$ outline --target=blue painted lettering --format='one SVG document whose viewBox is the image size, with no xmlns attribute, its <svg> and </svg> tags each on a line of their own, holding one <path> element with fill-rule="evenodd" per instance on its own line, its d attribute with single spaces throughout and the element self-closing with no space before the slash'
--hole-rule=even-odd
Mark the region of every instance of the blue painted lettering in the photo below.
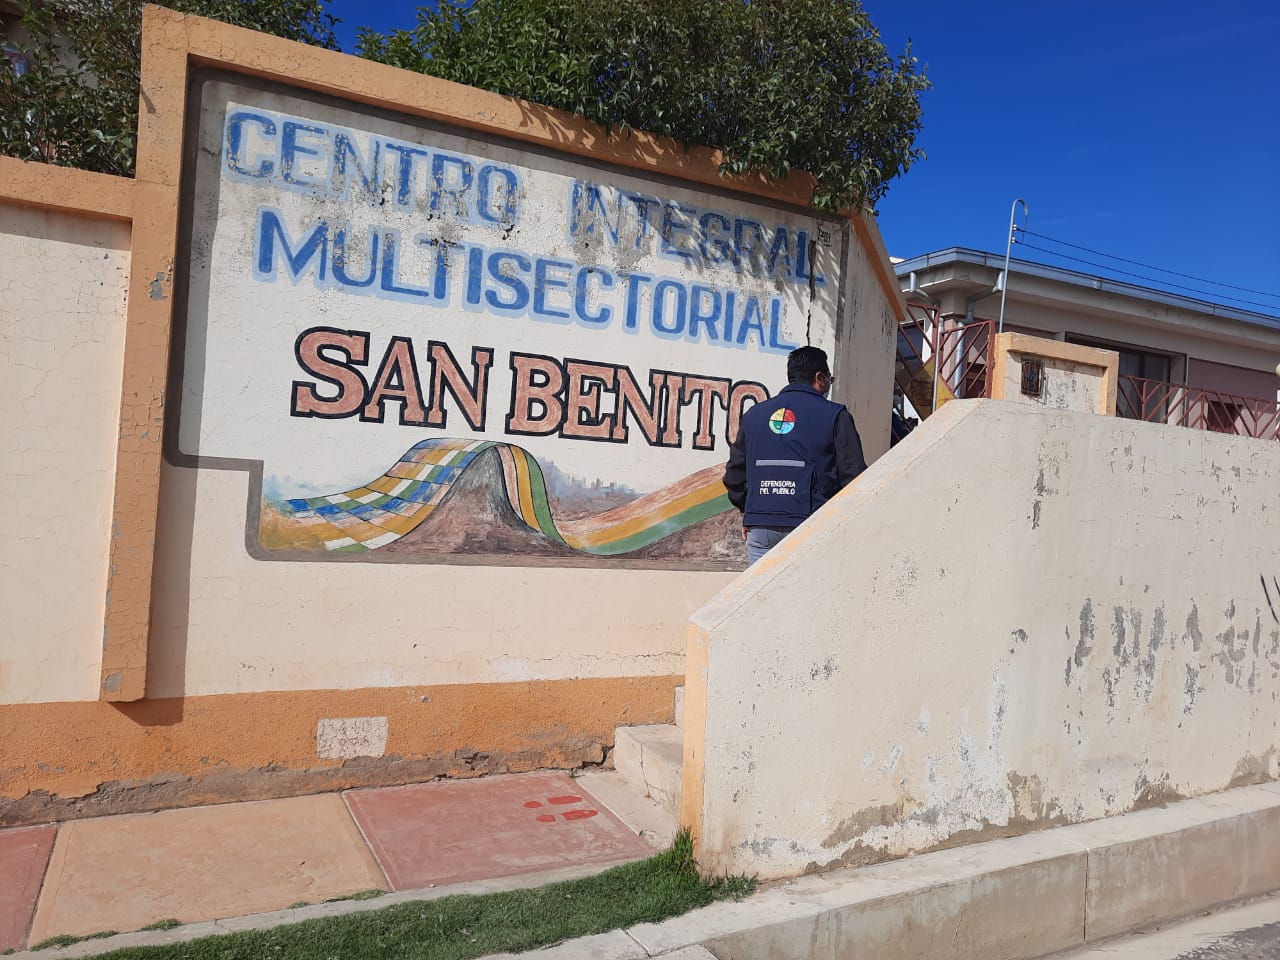
<svg viewBox="0 0 1280 960">
<path fill-rule="evenodd" d="M 591 298 L 588 289 L 588 282 L 593 277 L 597 278 L 602 289 L 611 289 L 615 282 L 611 272 L 590 267 L 579 268 L 576 281 L 574 305 L 577 317 L 583 322 L 604 327 L 611 321 L 613 310 L 607 306 L 600 306 L 593 314 L 589 308 Z"/>
<path fill-rule="evenodd" d="M 227 143 L 225 161 L 228 168 L 234 172 L 246 177 L 265 178 L 270 176 L 275 166 L 274 162 L 259 152 L 251 158 L 246 140 L 248 135 L 244 124 L 254 124 L 258 128 L 254 138 L 259 141 L 274 138 L 278 128 L 272 119 L 261 114 L 244 111 L 238 111 L 229 117 L 227 125 Z M 251 166 L 256 158 L 257 166 Z M 270 153 L 274 156 L 274 146 Z"/>
<path fill-rule="evenodd" d="M 559 290 L 568 290 L 569 282 L 568 275 L 575 265 L 567 262 L 539 258 L 535 263 L 534 295 L 532 312 L 536 316 L 551 318 L 570 319 L 567 302 L 562 309 L 547 303 L 548 295 Z M 553 275 L 551 271 L 563 272 L 563 276 Z"/>
<path fill-rule="evenodd" d="M 292 282 L 296 283 L 303 273 L 314 263 L 317 282 L 323 284 L 326 278 L 326 265 L 328 254 L 328 226 L 325 220 L 318 220 L 300 245 L 295 245 L 287 228 L 282 222 L 277 211 L 265 208 L 259 211 L 259 229 L 257 233 L 256 267 L 255 274 L 259 279 L 272 280 L 276 277 L 276 258 L 277 242 Z"/>
<path fill-rule="evenodd" d="M 305 188 L 322 187 L 323 183 L 317 171 L 309 174 L 305 172 L 299 158 L 323 156 L 319 148 L 329 132 L 321 127 L 312 126 L 292 121 L 287 121 L 282 125 L 280 165 L 283 178 L 286 183 Z M 300 138 L 312 138 L 312 143 L 300 142 Z M 305 166 L 318 167 L 314 163 Z"/>
<path fill-rule="evenodd" d="M 518 218 L 520 197 L 518 179 L 512 170 L 490 164 L 486 164 L 480 168 L 478 176 L 478 188 L 479 196 L 477 211 L 482 219 L 509 228 L 515 225 Z"/>
<path fill-rule="evenodd" d="M 670 280 L 662 280 L 655 285 L 653 297 L 651 320 L 654 330 L 661 335 L 675 336 L 683 332 L 685 326 L 688 303 L 687 291 L 683 284 Z M 675 307 L 670 320 L 667 319 L 667 303 L 671 298 L 667 296 L 668 292 L 674 293 Z"/>
<path fill-rule="evenodd" d="M 688 335 L 691 340 L 699 339 L 699 327 L 704 327 L 708 341 L 713 342 L 717 339 L 716 323 L 720 317 L 722 298 L 721 292 L 715 288 L 695 283 L 691 289 L 690 296 L 689 326 Z"/>
<path fill-rule="evenodd" d="M 501 300 L 496 289 L 487 290 L 486 299 L 491 306 L 503 310 L 522 311 L 527 308 L 530 298 L 529 286 L 521 276 L 530 273 L 531 263 L 528 257 L 520 253 L 504 252 L 495 252 L 490 255 L 488 261 L 489 276 L 510 291 L 510 300 Z"/>
</svg>

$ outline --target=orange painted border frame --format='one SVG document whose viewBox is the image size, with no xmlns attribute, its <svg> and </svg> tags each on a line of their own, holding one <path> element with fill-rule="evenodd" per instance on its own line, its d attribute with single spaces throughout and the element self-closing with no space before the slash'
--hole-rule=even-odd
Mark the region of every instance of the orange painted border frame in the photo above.
<svg viewBox="0 0 1280 960">
<path fill-rule="evenodd" d="M 638 132 L 623 138 L 557 110 L 155 6 L 144 9 L 137 166 L 134 182 L 27 163 L 41 173 L 21 178 L 31 189 L 17 201 L 73 210 L 58 198 L 99 194 L 81 209 L 98 215 L 132 220 L 133 230 L 120 415 L 99 698 L 119 703 L 144 698 L 169 353 L 173 319 L 173 279 L 177 250 L 188 85 L 192 68 L 209 67 L 333 96 L 626 167 L 803 206 L 812 194 L 812 177 L 796 173 L 777 183 L 760 176 L 721 177 L 719 152 L 704 148 L 686 149 L 675 141 Z M 852 217 L 859 239 L 879 263 L 876 273 L 888 299 L 906 313 L 874 220 L 859 214 Z"/>
<path fill-rule="evenodd" d="M 127 222 L 132 220 L 135 180 L 0 156 L 0 200 L 51 211 L 67 212 Z"/>
</svg>

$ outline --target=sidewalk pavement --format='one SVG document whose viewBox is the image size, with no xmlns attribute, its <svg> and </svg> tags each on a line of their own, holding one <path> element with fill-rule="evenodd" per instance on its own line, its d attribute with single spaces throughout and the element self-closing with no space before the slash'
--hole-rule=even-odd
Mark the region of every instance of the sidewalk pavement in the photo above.
<svg viewBox="0 0 1280 960">
<path fill-rule="evenodd" d="M 76 820 L 58 824 L 0 830 L 0 952 L 32 946 L 56 935 L 84 936 L 105 931 L 131 932 L 165 919 L 191 923 L 269 912 L 372 890 L 405 891 L 536 873 L 563 867 L 612 864 L 651 856 L 655 848 L 585 788 L 588 781 L 607 792 L 611 774 L 574 779 L 561 772 L 530 773 Z"/>
<path fill-rule="evenodd" d="M 178 943 L 215 934 L 270 927 L 458 893 L 484 893 L 569 879 L 652 852 L 620 818 L 653 833 L 673 827 L 669 816 L 635 794 L 616 770 L 571 779 L 560 773 L 538 773 L 116 817 L 0 832 L 0 931 L 17 944 L 53 935 L 122 930 L 120 937 L 86 941 L 49 953 L 20 953 L 10 960 L 75 960 L 122 947 Z M 521 955 L 536 960 L 772 960 L 866 956 L 889 960 L 1026 960 L 1088 946 L 1188 915 L 1280 891 L 1280 782 L 1266 782 L 1108 818 L 766 884 L 748 900 L 719 902 L 657 923 L 642 923 Z M 358 891 L 381 879 L 383 889 L 401 889 L 377 900 L 288 907 Z M 168 917 L 189 923 L 171 931 L 123 933 Z"/>
</svg>

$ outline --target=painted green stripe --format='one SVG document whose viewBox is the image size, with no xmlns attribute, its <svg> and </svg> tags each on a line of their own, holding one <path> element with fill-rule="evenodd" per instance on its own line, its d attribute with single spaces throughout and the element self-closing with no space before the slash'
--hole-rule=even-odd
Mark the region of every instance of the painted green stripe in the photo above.
<svg viewBox="0 0 1280 960">
<path fill-rule="evenodd" d="M 642 548 L 695 524 L 725 512 L 733 508 L 725 494 L 689 508 L 675 515 L 620 540 L 585 548 L 585 552 L 595 555 L 614 555 Z"/>
<path fill-rule="evenodd" d="M 551 515 L 544 478 L 540 466 L 534 458 L 526 453 L 526 459 L 528 463 L 531 488 L 531 497 L 539 527 L 544 534 L 560 542 L 564 542 L 563 536 L 559 532 Z"/>
</svg>

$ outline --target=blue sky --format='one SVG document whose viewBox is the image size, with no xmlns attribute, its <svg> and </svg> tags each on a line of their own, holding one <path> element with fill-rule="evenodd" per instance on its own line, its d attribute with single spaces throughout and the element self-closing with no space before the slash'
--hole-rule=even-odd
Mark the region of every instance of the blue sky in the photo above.
<svg viewBox="0 0 1280 960">
<path fill-rule="evenodd" d="M 1280 7 L 1271 0 L 1227 0 L 1211 6 L 1179 0 L 1072 0 L 1005 2 L 866 0 L 865 6 L 892 53 L 899 53 L 909 37 L 935 86 L 923 99 L 925 128 L 918 142 L 929 155 L 894 183 L 879 209 L 879 223 L 891 255 L 907 257 L 954 245 L 1004 253 L 1011 202 L 1022 196 L 1030 206 L 1029 230 L 1053 238 L 1026 236 L 1014 255 L 1280 316 L 1280 77 L 1272 60 L 1280 40 Z M 415 2 L 332 0 L 331 11 L 343 19 L 339 37 L 350 50 L 357 25 L 383 30 L 413 24 Z M 1212 281 L 1182 277 L 1097 256 L 1061 242 Z M 1057 256 L 1049 250 L 1102 264 L 1102 268 Z"/>
</svg>

